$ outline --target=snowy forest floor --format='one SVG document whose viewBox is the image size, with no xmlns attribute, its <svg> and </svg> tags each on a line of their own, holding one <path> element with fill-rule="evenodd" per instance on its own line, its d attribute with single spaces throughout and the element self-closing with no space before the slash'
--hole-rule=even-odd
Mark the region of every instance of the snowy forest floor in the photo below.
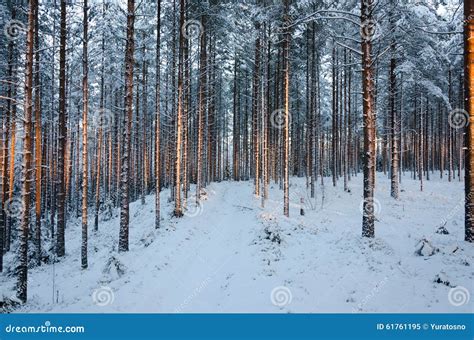
<svg viewBox="0 0 474 340">
<path fill-rule="evenodd" d="M 316 201 L 308 201 L 304 178 L 291 178 L 290 219 L 283 216 L 282 194 L 277 185 L 272 184 L 266 207 L 262 209 L 260 199 L 254 198 L 252 182 L 222 182 L 209 185 L 201 206 L 190 205 L 189 210 L 182 219 L 171 218 L 172 203 L 168 203 L 169 191 L 162 192 L 162 228 L 154 231 L 154 196 L 147 196 L 145 206 L 138 202 L 131 204 L 130 252 L 117 254 L 119 226 L 119 210 L 115 210 L 112 219 L 100 223 L 99 232 L 89 232 L 89 269 L 80 270 L 81 220 L 69 221 L 66 238 L 67 256 L 59 262 L 29 269 L 29 302 L 15 312 L 271 312 L 295 313 L 300 312 L 473 312 L 473 299 L 455 307 L 448 296 L 452 287 L 461 286 L 473 293 L 474 247 L 463 241 L 463 184 L 457 180 L 450 183 L 435 173 L 431 181 L 425 181 L 423 193 L 419 189 L 419 182 L 404 176 L 401 186 L 401 198 L 398 202 L 390 198 L 390 182 L 382 173 L 377 176 L 376 239 L 362 239 L 361 234 L 361 212 L 362 174 L 352 179 L 349 193 L 343 191 L 342 181 L 334 188 L 329 178 L 325 178 L 324 201 L 318 184 Z M 10 274 L 0 277 L 1 294 L 5 297 L 14 294 L 15 277 Z M 301 196 L 306 198 L 305 216 L 299 214 Z M 13 265 L 14 255 L 9 252 L 6 257 L 7 267 Z M 435 233 L 444 224 L 449 234 Z"/>
</svg>

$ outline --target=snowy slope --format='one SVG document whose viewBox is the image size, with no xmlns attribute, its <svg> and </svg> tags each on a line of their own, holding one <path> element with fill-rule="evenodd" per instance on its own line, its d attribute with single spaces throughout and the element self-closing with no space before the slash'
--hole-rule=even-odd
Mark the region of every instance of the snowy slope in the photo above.
<svg viewBox="0 0 474 340">
<path fill-rule="evenodd" d="M 80 270 L 80 221 L 70 221 L 67 230 L 67 256 L 55 265 L 46 265 L 29 270 L 29 303 L 16 311 L 48 312 L 345 312 L 473 312 L 473 298 L 468 299 L 473 290 L 474 246 L 463 241 L 463 183 L 442 181 L 438 178 L 425 183 L 424 193 L 419 191 L 419 183 L 404 176 L 400 201 L 391 200 L 388 180 L 379 173 L 377 181 L 377 210 L 376 238 L 372 240 L 361 238 L 361 210 L 362 176 L 353 178 L 350 184 L 351 193 L 343 192 L 342 183 L 334 189 L 327 178 L 323 200 L 320 186 L 315 200 L 308 199 L 303 178 L 292 178 L 290 219 L 283 216 L 282 193 L 274 183 L 270 190 L 270 198 L 262 209 L 260 199 L 253 196 L 251 182 L 225 182 L 212 184 L 206 188 L 207 194 L 199 207 L 191 203 L 183 219 L 170 218 L 171 205 L 168 201 L 169 191 L 162 192 L 163 211 L 162 229 L 154 230 L 154 196 L 147 197 L 145 206 L 136 201 L 131 207 L 130 252 L 117 254 L 118 224 L 118 211 L 114 211 L 114 219 L 100 224 L 98 233 L 90 232 L 88 270 Z M 0 277 L 1 293 L 6 297 L 13 295 L 15 280 L 10 274 Z M 305 197 L 305 216 L 299 215 L 301 197 Z M 440 225 L 444 225 L 450 234 L 434 233 Z M 11 265 L 14 255 L 8 254 L 5 261 Z"/>
</svg>

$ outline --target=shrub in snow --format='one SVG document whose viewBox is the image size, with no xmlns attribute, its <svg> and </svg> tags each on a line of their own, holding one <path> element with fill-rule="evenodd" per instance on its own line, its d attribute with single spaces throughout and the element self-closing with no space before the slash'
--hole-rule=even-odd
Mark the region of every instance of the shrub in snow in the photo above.
<svg viewBox="0 0 474 340">
<path fill-rule="evenodd" d="M 445 285 L 449 287 L 451 287 L 451 284 L 449 279 L 444 272 L 442 272 L 438 274 L 435 276 L 434 282 L 436 283 L 439 283 Z"/>
<path fill-rule="evenodd" d="M 7 297 L 3 296 L 1 301 L 0 302 L 0 313 L 8 313 L 12 312 L 15 308 L 20 306 L 22 304 L 21 301 L 16 298 L 15 294 L 11 294 L 13 295 Z"/>
<path fill-rule="evenodd" d="M 265 239 L 267 239 L 271 241 L 276 243 L 281 244 L 282 240 L 280 234 L 277 230 L 270 230 L 273 229 L 271 226 L 268 226 L 264 228 L 265 235 L 266 233 Z"/>
<path fill-rule="evenodd" d="M 146 247 L 153 243 L 155 237 L 155 233 L 152 231 L 149 232 L 145 234 L 141 237 L 140 242 Z"/>
<path fill-rule="evenodd" d="M 436 230 L 437 235 L 438 234 L 446 235 L 450 234 L 448 230 L 443 226 L 445 225 L 441 226 Z"/>
<path fill-rule="evenodd" d="M 108 221 L 112 219 L 113 217 L 113 208 L 114 206 L 112 201 L 110 200 L 106 200 L 102 206 L 103 211 L 102 216 L 102 221 Z"/>
<path fill-rule="evenodd" d="M 124 275 L 127 269 L 125 265 L 118 259 L 114 256 L 112 255 L 107 262 L 104 268 L 103 273 L 106 278 L 107 281 L 110 281 L 118 279 Z"/>
<path fill-rule="evenodd" d="M 439 250 L 439 249 L 435 247 L 426 239 L 421 239 L 416 246 L 415 254 L 417 255 L 426 257 L 427 256 L 431 256 L 440 251 Z"/>
</svg>

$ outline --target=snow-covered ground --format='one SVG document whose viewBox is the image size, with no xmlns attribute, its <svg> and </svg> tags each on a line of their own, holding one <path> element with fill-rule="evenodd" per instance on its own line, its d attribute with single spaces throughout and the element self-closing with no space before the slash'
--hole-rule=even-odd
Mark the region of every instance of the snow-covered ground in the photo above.
<svg viewBox="0 0 474 340">
<path fill-rule="evenodd" d="M 67 230 L 67 256 L 55 265 L 46 265 L 29 270 L 29 303 L 15 311 L 28 312 L 271 312 L 295 313 L 300 312 L 473 312 L 473 286 L 474 246 L 463 241 L 463 183 L 456 181 L 449 183 L 435 174 L 433 180 L 424 182 L 424 192 L 419 191 L 419 182 L 405 176 L 401 185 L 401 200 L 390 199 L 389 180 L 379 173 L 377 180 L 376 205 L 377 218 L 375 239 L 361 238 L 361 210 L 362 176 L 354 177 L 350 183 L 351 193 L 343 192 L 342 181 L 334 189 L 327 177 L 323 202 L 321 187 L 317 187 L 316 201 L 307 199 L 305 178 L 292 178 L 290 219 L 283 216 L 282 194 L 277 185 L 272 184 L 266 206 L 262 209 L 260 200 L 252 195 L 252 182 L 231 182 L 213 183 L 205 189 L 207 194 L 200 206 L 191 205 L 183 219 L 169 218 L 172 206 L 168 201 L 169 191 L 162 192 L 163 212 L 162 229 L 154 230 L 154 196 L 147 196 L 145 205 L 136 202 L 131 205 L 130 252 L 117 254 L 118 225 L 118 209 L 111 220 L 101 222 L 99 232 L 89 234 L 89 269 L 80 269 L 80 221 L 70 221 Z M 14 293 L 15 278 L 4 274 L 0 278 L 1 294 L 6 298 Z M 300 197 L 305 197 L 305 216 L 300 216 Z M 13 264 L 13 255 L 6 255 L 7 268 Z M 435 233 L 442 224 L 450 234 Z"/>
</svg>

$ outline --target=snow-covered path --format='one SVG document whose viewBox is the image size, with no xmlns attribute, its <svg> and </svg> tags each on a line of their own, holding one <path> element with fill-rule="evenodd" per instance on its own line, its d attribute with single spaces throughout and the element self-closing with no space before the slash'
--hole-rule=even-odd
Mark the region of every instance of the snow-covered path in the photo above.
<svg viewBox="0 0 474 340">
<path fill-rule="evenodd" d="M 80 270 L 80 222 L 72 220 L 67 229 L 67 256 L 58 263 L 30 269 L 29 303 L 19 311 L 52 312 L 468 312 L 473 310 L 472 298 L 458 307 L 452 299 L 454 288 L 473 292 L 473 246 L 463 241 L 462 209 L 458 207 L 462 196 L 462 183 L 449 183 L 436 180 L 425 183 L 425 192 L 420 192 L 416 181 L 405 179 L 402 184 L 403 191 L 401 201 L 393 201 L 389 196 L 389 180 L 378 176 L 376 238 L 372 240 L 360 238 L 361 214 L 360 210 L 361 178 L 354 178 L 350 185 L 351 193 L 344 192 L 341 187 L 326 186 L 322 201 L 322 189 L 318 188 L 316 200 L 310 200 L 307 196 L 304 179 L 292 179 L 290 219 L 282 215 L 282 194 L 277 185 L 272 185 L 266 206 L 262 209 L 260 199 L 254 198 L 252 182 L 225 182 L 209 184 L 200 205 L 192 204 L 194 197 L 189 197 L 186 215 L 181 219 L 171 218 L 172 204 L 167 202 L 169 192 L 162 192 L 163 212 L 162 228 L 154 230 L 154 197 L 148 196 L 145 206 L 136 201 L 131 207 L 130 252 L 117 254 L 118 210 L 110 221 L 101 221 L 99 233 L 90 232 L 88 270 Z M 15 281 L 10 267 L 10 274 L 0 277 L 2 293 L 5 297 L 12 294 Z M 301 197 L 305 198 L 305 216 L 299 215 Z M 443 224 L 450 234 L 439 234 L 434 231 Z M 13 263 L 13 254 L 7 254 L 7 264 Z M 424 246 L 420 254 L 415 254 L 421 242 Z"/>
</svg>

